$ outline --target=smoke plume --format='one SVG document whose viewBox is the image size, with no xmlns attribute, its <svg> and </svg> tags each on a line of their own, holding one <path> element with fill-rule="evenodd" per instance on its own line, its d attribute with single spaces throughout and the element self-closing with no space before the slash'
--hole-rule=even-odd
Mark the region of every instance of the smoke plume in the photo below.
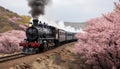
<svg viewBox="0 0 120 69">
<path fill-rule="evenodd" d="M 49 0 L 28 0 L 29 3 L 27 4 L 31 7 L 31 11 L 30 12 L 32 17 L 34 18 L 38 18 L 39 15 L 44 15 L 45 10 L 45 6 L 51 1 Z"/>
</svg>

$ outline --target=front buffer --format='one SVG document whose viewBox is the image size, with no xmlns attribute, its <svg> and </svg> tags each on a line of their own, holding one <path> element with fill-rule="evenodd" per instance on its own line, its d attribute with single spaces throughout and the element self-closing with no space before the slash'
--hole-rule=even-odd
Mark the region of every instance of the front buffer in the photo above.
<svg viewBox="0 0 120 69">
<path fill-rule="evenodd" d="M 43 45 L 41 43 L 37 42 L 22 42 L 18 44 L 23 47 L 23 48 L 22 52 L 25 54 L 32 54 L 39 53 L 40 52 L 39 48 Z"/>
</svg>

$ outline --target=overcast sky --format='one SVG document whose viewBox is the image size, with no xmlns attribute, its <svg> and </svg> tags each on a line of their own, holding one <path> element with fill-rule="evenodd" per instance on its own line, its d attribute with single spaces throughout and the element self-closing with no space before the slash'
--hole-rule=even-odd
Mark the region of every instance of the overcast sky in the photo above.
<svg viewBox="0 0 120 69">
<path fill-rule="evenodd" d="M 119 0 L 52 0 L 51 4 L 49 4 L 46 8 L 46 17 L 57 20 L 60 20 L 70 22 L 84 22 L 92 18 L 98 17 L 102 15 L 101 14 L 105 13 L 110 12 L 113 10 L 114 6 L 113 2 L 117 2 Z M 27 0 L 0 0 L 0 6 L 2 6 L 15 12 L 22 15 L 31 15 L 29 14 L 28 13 L 30 9 L 27 4 Z"/>
</svg>

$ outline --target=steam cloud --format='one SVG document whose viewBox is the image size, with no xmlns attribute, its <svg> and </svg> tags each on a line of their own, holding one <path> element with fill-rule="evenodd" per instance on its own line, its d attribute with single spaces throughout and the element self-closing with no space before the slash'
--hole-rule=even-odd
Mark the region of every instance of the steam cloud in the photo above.
<svg viewBox="0 0 120 69">
<path fill-rule="evenodd" d="M 41 15 L 44 15 L 45 7 L 46 5 L 50 3 L 50 0 L 28 0 L 28 5 L 31 7 L 31 11 L 30 12 L 32 17 L 34 18 L 38 18 L 40 14 Z"/>
<path fill-rule="evenodd" d="M 54 19 L 50 19 L 44 16 L 41 16 L 37 19 L 40 19 L 38 20 L 42 22 L 40 23 L 45 23 L 51 26 L 64 30 L 70 32 L 79 33 L 81 33 L 79 32 L 84 33 L 83 28 L 77 28 L 77 29 L 71 26 L 66 26 L 64 22 L 65 21 L 57 21 Z M 33 17 L 30 21 L 31 23 L 33 21 Z"/>
</svg>

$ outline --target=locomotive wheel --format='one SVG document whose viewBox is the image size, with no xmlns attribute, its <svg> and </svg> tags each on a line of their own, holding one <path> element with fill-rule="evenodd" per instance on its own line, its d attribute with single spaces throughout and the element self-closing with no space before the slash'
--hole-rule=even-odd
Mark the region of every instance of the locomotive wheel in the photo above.
<svg viewBox="0 0 120 69">
<path fill-rule="evenodd" d="M 26 50 L 26 48 L 24 46 L 22 52 L 24 53 Z"/>
<path fill-rule="evenodd" d="M 53 49 L 53 46 L 51 46 L 50 45 L 49 50 Z"/>
<path fill-rule="evenodd" d="M 44 46 L 43 52 L 44 51 L 50 50 L 49 49 L 47 42 L 45 42 L 43 46 Z"/>
<path fill-rule="evenodd" d="M 54 48 L 55 46 L 55 41 L 53 40 L 52 39 L 49 45 L 48 43 L 49 49 L 49 50 Z"/>
<path fill-rule="evenodd" d="M 27 53 L 28 52 L 28 48 L 26 47 L 24 47 L 22 51 L 23 53 Z"/>
<path fill-rule="evenodd" d="M 54 40 L 55 44 L 55 48 L 56 47 L 60 45 L 60 42 L 58 40 Z"/>
<path fill-rule="evenodd" d="M 38 52 L 44 52 L 44 44 L 43 44 L 38 48 Z"/>
<path fill-rule="evenodd" d="M 40 53 L 40 51 L 38 47 L 36 50 L 36 54 L 39 53 Z"/>
</svg>

